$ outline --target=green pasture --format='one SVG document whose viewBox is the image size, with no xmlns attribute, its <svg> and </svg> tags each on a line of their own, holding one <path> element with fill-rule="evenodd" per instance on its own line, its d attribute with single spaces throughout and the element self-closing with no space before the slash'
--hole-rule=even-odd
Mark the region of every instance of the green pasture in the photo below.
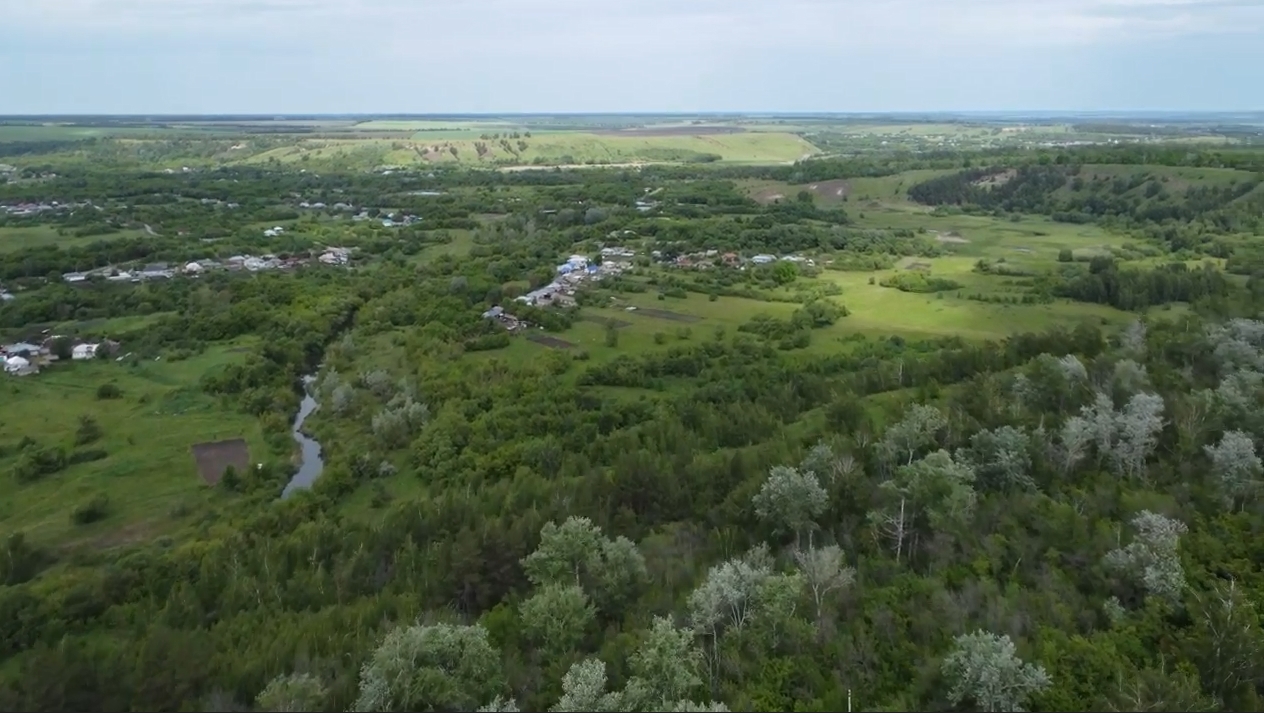
<svg viewBox="0 0 1264 713">
<path fill-rule="evenodd" d="M 222 346 L 182 362 L 149 361 L 130 366 L 109 359 L 54 363 L 35 376 L 4 377 L 0 384 L 7 415 L 0 424 L 0 444 L 13 447 L 25 435 L 45 446 L 63 446 L 70 451 L 81 415 L 95 418 L 104 433 L 101 439 L 79 449 L 104 449 L 109 455 L 101 460 L 77 464 L 30 484 L 20 484 L 8 474 L 16 459 L 12 454 L 0 457 L 0 521 L 5 532 L 22 531 L 41 543 L 83 542 L 106 546 L 159 533 L 176 525 L 182 508 L 213 496 L 196 471 L 190 447 L 197 443 L 243 437 L 250 443 L 252 459 L 261 460 L 267 453 L 257 419 L 223 408 L 199 390 L 198 381 L 208 370 L 244 357 L 241 346 Z M 108 516 L 97 522 L 79 527 L 71 522 L 72 510 L 101 492 L 109 497 Z M 100 385 L 113 382 L 122 390 L 122 399 L 98 400 L 95 393 Z"/>
<path fill-rule="evenodd" d="M 133 237 L 142 237 L 146 235 L 143 230 L 123 230 L 113 233 L 81 237 L 59 234 L 55 226 L 39 225 L 30 227 L 0 227 L 0 253 L 11 252 L 31 248 L 55 245 L 62 247 L 80 246 L 102 241 L 115 240 Z"/>
</svg>

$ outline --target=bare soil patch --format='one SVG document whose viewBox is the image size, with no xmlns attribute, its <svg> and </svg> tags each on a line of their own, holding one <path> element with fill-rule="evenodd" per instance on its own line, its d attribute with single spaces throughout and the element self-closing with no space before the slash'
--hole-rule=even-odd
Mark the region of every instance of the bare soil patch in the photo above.
<svg viewBox="0 0 1264 713">
<path fill-rule="evenodd" d="M 753 200 L 762 205 L 769 205 L 786 199 L 785 189 L 774 187 L 760 190 L 751 195 Z"/>
<path fill-rule="evenodd" d="M 579 316 L 579 320 L 587 322 L 599 324 L 603 326 L 612 326 L 616 329 L 621 329 L 632 325 L 632 323 L 622 320 L 610 318 L 606 318 L 592 315 Z"/>
<path fill-rule="evenodd" d="M 239 473 L 245 473 L 249 467 L 250 459 L 248 445 L 244 439 L 233 439 L 222 441 L 197 444 L 191 447 L 192 452 L 200 475 L 209 485 L 214 486 L 221 480 L 226 469 L 231 466 Z"/>
<path fill-rule="evenodd" d="M 636 313 L 651 317 L 673 321 L 689 323 L 701 322 L 701 318 L 691 315 L 687 315 L 658 309 L 648 308 L 639 308 Z"/>
<path fill-rule="evenodd" d="M 576 345 L 567 341 L 555 337 L 543 335 L 532 334 L 527 336 L 527 339 L 531 341 L 553 349 L 573 349 Z"/>
</svg>

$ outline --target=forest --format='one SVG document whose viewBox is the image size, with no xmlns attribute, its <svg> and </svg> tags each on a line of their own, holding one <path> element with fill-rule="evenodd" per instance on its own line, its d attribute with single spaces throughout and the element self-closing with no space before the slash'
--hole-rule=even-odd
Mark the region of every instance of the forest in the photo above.
<svg viewBox="0 0 1264 713">
<path fill-rule="evenodd" d="M 36 376 L 4 377 L 0 391 L 25 411 L 45 407 L 24 395 L 52 376 L 74 382 L 64 434 L 9 420 L 0 429 L 6 539 L 0 563 L 0 709 L 15 711 L 426 711 L 1259 710 L 1264 689 L 1264 498 L 1264 322 L 1249 236 L 1259 229 L 1258 182 L 1198 181 L 1170 168 L 1264 169 L 1257 153 L 1150 147 L 823 159 L 776 167 L 669 166 L 593 171 L 321 173 L 232 168 L 173 174 L 76 164 L 51 145 L 9 158 L 31 177 L 56 164 L 58 177 L 0 184 L 0 204 L 89 201 L 97 207 L 0 218 L 0 230 L 45 230 L 49 244 L 0 251 L 0 334 L 6 342 L 68 332 L 119 340 L 132 358 L 89 365 L 55 363 Z M 247 467 L 135 521 L 124 503 L 133 474 L 104 467 L 123 450 L 158 449 L 145 437 L 115 440 L 117 408 L 140 418 L 175 400 L 258 428 L 263 444 Z M 1026 273 L 960 255 L 925 227 L 961 214 L 995 231 L 1040 221 L 1092 227 L 1133 248 L 1098 254 L 1058 247 Z M 332 244 L 358 247 L 351 264 L 122 283 L 65 284 L 62 273 L 134 262 L 182 262 L 245 252 L 299 254 Z M 1053 317 L 982 338 L 945 330 L 897 334 L 895 312 L 859 327 L 874 294 L 922 309 L 987 309 L 974 290 Z M 908 203 L 751 200 L 742 181 L 878 180 L 909 171 Z M 636 247 L 621 274 L 577 291 L 576 306 L 520 306 L 514 299 L 555 280 L 558 262 L 619 244 Z M 320 404 L 306 430 L 321 443 L 323 471 L 310 490 L 280 497 L 297 466 L 291 422 L 307 392 Z M 812 262 L 687 271 L 667 265 L 697 251 L 810 255 Z M 53 512 L 66 539 L 23 513 L 46 505 L 37 494 L 73 477 L 91 486 Z M 532 327 L 514 332 L 484 315 L 498 304 Z M 147 373 L 165 390 L 156 403 L 129 389 Z M 421 215 L 415 225 L 384 227 L 381 215 Z M 908 259 L 933 263 L 937 272 L 895 269 Z M 298 202 L 353 205 L 354 211 L 301 208 Z M 113 232 L 75 237 L 91 221 Z M 193 479 L 192 465 L 156 477 Z M 576 344 L 551 349 L 542 335 Z"/>
</svg>

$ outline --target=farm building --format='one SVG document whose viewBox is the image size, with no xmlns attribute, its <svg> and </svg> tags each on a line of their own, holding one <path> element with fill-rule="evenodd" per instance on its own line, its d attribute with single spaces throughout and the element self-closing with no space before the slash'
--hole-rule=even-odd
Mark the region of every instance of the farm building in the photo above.
<svg viewBox="0 0 1264 713">
<path fill-rule="evenodd" d="M 18 342 L 0 348 L 0 353 L 12 356 L 38 356 L 44 352 L 40 346 L 24 342 Z"/>
<path fill-rule="evenodd" d="M 72 352 L 72 360 L 83 360 L 92 359 L 97 356 L 98 344 L 83 343 L 73 347 Z"/>
<path fill-rule="evenodd" d="M 11 356 L 4 360 L 4 369 L 5 373 L 13 376 L 21 376 L 38 373 L 38 367 L 33 365 L 29 360 L 20 356 Z"/>
</svg>

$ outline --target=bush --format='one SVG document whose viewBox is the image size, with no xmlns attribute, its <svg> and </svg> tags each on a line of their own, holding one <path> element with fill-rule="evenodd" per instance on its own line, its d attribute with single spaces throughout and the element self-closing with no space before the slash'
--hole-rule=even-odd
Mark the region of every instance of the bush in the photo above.
<svg viewBox="0 0 1264 713">
<path fill-rule="evenodd" d="M 118 399 L 122 397 L 122 391 L 117 385 L 111 382 L 99 386 L 96 393 L 97 400 L 105 400 Z"/>
<path fill-rule="evenodd" d="M 881 286 L 894 288 L 905 292 L 916 293 L 929 293 L 958 290 L 963 286 L 959 283 L 948 278 L 935 277 L 919 272 L 902 272 L 880 281 Z"/>
<path fill-rule="evenodd" d="M 79 422 L 74 439 L 75 446 L 86 445 L 99 439 L 103 434 L 101 427 L 95 419 L 90 416 L 84 415 L 79 417 Z"/>
<path fill-rule="evenodd" d="M 74 509 L 71 515 L 72 522 L 77 525 L 86 525 L 103 519 L 108 515 L 109 499 L 104 493 L 99 493 L 90 500 L 80 505 Z"/>
</svg>

